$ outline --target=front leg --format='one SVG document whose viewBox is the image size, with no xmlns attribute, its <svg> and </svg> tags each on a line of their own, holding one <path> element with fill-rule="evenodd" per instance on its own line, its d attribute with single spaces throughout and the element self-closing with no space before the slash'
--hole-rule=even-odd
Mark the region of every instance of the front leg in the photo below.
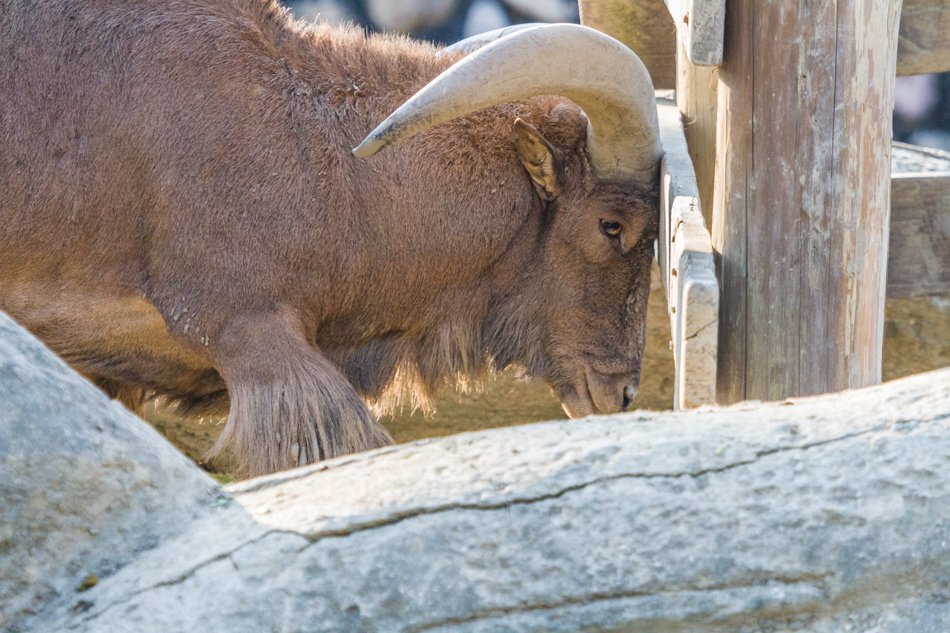
<svg viewBox="0 0 950 633">
<path fill-rule="evenodd" d="M 245 474 L 260 475 L 350 453 L 388 445 L 393 442 L 386 430 L 375 420 L 353 388 L 337 368 L 309 343 L 298 320 L 288 310 L 237 319 L 228 324 L 209 348 L 228 389 L 230 400 L 230 411 L 225 429 L 209 456 L 213 457 L 227 450 L 237 458 Z"/>
</svg>

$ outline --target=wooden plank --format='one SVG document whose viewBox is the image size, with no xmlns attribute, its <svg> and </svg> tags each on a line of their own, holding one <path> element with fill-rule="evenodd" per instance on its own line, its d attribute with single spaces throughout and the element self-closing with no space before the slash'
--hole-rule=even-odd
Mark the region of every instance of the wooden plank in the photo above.
<svg viewBox="0 0 950 633">
<path fill-rule="evenodd" d="M 721 303 L 718 395 L 721 403 L 751 398 L 772 400 L 870 385 L 880 380 L 890 195 L 890 143 L 899 0 L 813 0 L 806 3 L 727 0 L 725 53 L 720 72 L 713 239 L 720 258 Z"/>
<path fill-rule="evenodd" d="M 663 0 L 579 0 L 581 23 L 601 31 L 617 39 L 633 50 L 641 58 L 651 75 L 656 89 L 669 89 L 675 87 L 676 75 L 676 30 L 672 20 L 663 6 Z"/>
<path fill-rule="evenodd" d="M 717 90 L 718 86 L 718 71 L 716 67 L 698 66 L 689 61 L 680 37 L 678 38 L 676 102 L 683 116 L 686 137 L 690 155 L 696 175 L 697 184 L 706 226 L 712 226 L 712 218 L 715 166 Z"/>
<path fill-rule="evenodd" d="M 891 215 L 887 277 L 887 298 L 950 294 L 950 172 L 893 174 L 891 182 Z"/>
<path fill-rule="evenodd" d="M 693 64 L 701 66 L 717 66 L 722 62 L 723 50 L 725 11 L 726 0 L 664 0 L 669 12 L 672 17 L 682 41 L 688 58 Z"/>
<path fill-rule="evenodd" d="M 720 80 L 718 88 L 716 165 L 714 181 L 714 199 L 712 241 L 717 258 L 717 272 L 721 291 L 717 377 L 717 402 L 730 403 L 745 399 L 747 322 L 745 309 L 747 296 L 747 215 L 745 207 L 746 177 L 742 168 L 750 157 L 753 137 L 751 124 L 743 125 L 739 122 L 751 123 L 753 100 L 742 94 L 743 89 L 751 92 L 753 41 L 751 37 L 753 5 L 749 2 L 732 1 L 726 8 L 729 12 L 724 38 L 724 60 L 719 68 Z"/>
<path fill-rule="evenodd" d="M 899 41 L 897 55 L 897 75 L 906 75 L 945 72 L 950 71 L 950 0 L 904 0 L 900 21 Z"/>
<path fill-rule="evenodd" d="M 674 392 L 674 409 L 680 409 L 715 403 L 719 304 L 719 291 L 709 233 L 704 224 L 695 176 L 688 152 L 680 113 L 673 100 L 660 94 L 657 101 L 664 155 L 661 167 L 661 225 L 658 243 L 658 258 L 667 298 L 674 352 L 675 371 Z"/>
</svg>

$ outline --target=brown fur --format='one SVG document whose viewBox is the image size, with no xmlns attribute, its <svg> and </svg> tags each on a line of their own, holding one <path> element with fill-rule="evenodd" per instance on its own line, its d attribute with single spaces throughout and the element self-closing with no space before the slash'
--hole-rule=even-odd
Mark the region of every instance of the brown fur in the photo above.
<svg viewBox="0 0 950 633">
<path fill-rule="evenodd" d="M 433 129 L 368 160 L 349 153 L 370 129 L 449 64 L 430 45 L 348 29 L 296 25 L 273 0 L 54 1 L 0 0 L 0 306 L 84 374 L 130 405 L 153 394 L 202 411 L 230 405 L 229 421 L 217 449 L 230 449 L 253 475 L 390 442 L 359 396 L 381 408 L 404 391 L 423 401 L 446 382 L 476 382 L 485 371 L 517 365 L 548 382 L 573 414 L 619 409 L 623 387 L 638 385 L 652 243 L 656 230 L 655 193 L 596 178 L 585 151 L 585 121 L 577 108 L 562 98 L 542 97 L 489 109 Z M 525 171 L 536 158 L 548 171 L 541 181 L 557 188 L 554 201 Z M 624 224 L 622 239 L 605 237 L 599 223 L 605 219 Z M 528 148 L 553 152 L 552 162 L 525 155 Z M 530 125 L 515 133 L 517 117 Z"/>
</svg>

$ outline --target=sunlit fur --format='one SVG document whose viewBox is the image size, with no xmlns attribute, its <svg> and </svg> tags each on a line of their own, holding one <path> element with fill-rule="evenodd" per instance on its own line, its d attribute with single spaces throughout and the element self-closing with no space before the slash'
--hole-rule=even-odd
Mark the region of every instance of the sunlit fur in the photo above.
<svg viewBox="0 0 950 633">
<path fill-rule="evenodd" d="M 166 0 L 155 2 L 0 0 L 0 283 L 0 309 L 10 313 L 86 376 L 131 406 L 156 396 L 196 411 L 229 410 L 227 426 L 215 451 L 230 450 L 250 475 L 386 444 L 391 440 L 364 404 L 381 410 L 405 395 L 423 404 L 444 384 L 476 384 L 486 373 L 513 365 L 548 382 L 573 415 L 618 409 L 624 385 L 638 384 L 652 243 L 656 230 L 655 193 L 595 177 L 586 152 L 586 120 L 576 106 L 558 97 L 540 97 L 483 111 L 429 130 L 370 159 L 356 159 L 349 151 L 382 119 L 456 59 L 437 56 L 433 46 L 396 37 L 367 36 L 360 30 L 296 24 L 276 2 L 260 0 Z M 520 116 L 553 147 L 558 195 L 552 203 L 541 199 L 519 159 L 512 127 Z M 602 219 L 624 222 L 624 240 L 610 240 L 598 228 Z"/>
</svg>

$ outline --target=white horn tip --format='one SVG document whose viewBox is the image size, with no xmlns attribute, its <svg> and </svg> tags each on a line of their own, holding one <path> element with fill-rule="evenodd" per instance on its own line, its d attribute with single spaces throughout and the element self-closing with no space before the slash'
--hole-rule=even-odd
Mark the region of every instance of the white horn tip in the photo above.
<svg viewBox="0 0 950 633">
<path fill-rule="evenodd" d="M 370 134 L 356 147 L 352 151 L 353 155 L 363 158 L 371 156 L 375 154 L 385 147 L 385 144 L 377 138 L 376 138 L 374 134 Z"/>
</svg>

